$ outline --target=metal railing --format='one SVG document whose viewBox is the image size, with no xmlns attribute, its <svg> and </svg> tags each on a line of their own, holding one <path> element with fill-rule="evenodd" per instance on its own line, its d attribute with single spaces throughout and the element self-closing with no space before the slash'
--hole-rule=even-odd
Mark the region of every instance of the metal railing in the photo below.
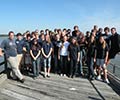
<svg viewBox="0 0 120 100">
<path fill-rule="evenodd" d="M 0 73 L 5 72 L 5 71 L 7 68 L 7 64 L 6 60 L 5 55 L 1 57 L 0 58 Z"/>
<path fill-rule="evenodd" d="M 108 67 L 108 71 L 115 75 L 116 77 L 120 78 L 120 66 L 112 63 L 110 63 Z"/>
</svg>

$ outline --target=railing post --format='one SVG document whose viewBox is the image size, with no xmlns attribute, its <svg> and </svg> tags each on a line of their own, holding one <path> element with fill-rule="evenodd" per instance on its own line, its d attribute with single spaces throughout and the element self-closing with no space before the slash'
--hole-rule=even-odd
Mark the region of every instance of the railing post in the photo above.
<svg viewBox="0 0 120 100">
<path fill-rule="evenodd" d="M 4 53 L 4 57 L 5 67 L 5 74 L 7 71 L 7 60 L 5 55 Z"/>
<path fill-rule="evenodd" d="M 113 66 L 113 74 L 115 74 L 115 63 Z"/>
</svg>

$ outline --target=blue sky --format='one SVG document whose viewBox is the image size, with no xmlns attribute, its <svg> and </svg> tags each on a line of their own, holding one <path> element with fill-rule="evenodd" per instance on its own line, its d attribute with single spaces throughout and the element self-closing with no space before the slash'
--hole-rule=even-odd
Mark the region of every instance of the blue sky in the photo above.
<svg viewBox="0 0 120 100">
<path fill-rule="evenodd" d="M 120 26 L 120 0 L 0 0 L 0 33 L 8 33 L 8 31 L 13 30 L 15 33 L 20 32 L 22 33 L 26 31 L 27 30 L 33 31 L 36 29 L 40 29 L 38 30 L 49 28 L 49 29 L 60 28 L 69 28 L 73 29 L 74 24 L 75 25 L 77 25 L 81 28 L 79 29 L 84 32 L 90 30 L 96 23 L 99 27 L 103 27 L 102 28 L 106 26 L 111 27 L 115 26 L 119 32 Z"/>
</svg>

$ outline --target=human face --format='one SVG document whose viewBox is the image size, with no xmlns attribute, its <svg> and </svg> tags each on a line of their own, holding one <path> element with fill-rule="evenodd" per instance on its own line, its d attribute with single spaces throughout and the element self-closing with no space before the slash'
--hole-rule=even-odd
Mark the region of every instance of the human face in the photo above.
<svg viewBox="0 0 120 100">
<path fill-rule="evenodd" d="M 10 33 L 9 38 L 9 39 L 13 40 L 14 38 L 14 33 Z"/>
<path fill-rule="evenodd" d="M 111 30 L 112 35 L 114 35 L 116 32 L 116 30 L 114 29 Z"/>
<path fill-rule="evenodd" d="M 64 42 L 67 41 L 68 37 L 67 39 L 67 36 L 64 36 Z"/>
<path fill-rule="evenodd" d="M 20 40 L 22 39 L 22 36 L 18 35 L 20 36 L 17 36 L 17 39 Z"/>
<path fill-rule="evenodd" d="M 104 38 L 102 37 L 100 37 L 100 43 L 103 43 L 104 42 Z"/>
<path fill-rule="evenodd" d="M 75 44 L 76 43 L 76 39 L 72 39 L 72 43 Z"/>
<path fill-rule="evenodd" d="M 109 30 L 105 30 L 105 34 L 108 34 L 109 32 Z"/>
</svg>

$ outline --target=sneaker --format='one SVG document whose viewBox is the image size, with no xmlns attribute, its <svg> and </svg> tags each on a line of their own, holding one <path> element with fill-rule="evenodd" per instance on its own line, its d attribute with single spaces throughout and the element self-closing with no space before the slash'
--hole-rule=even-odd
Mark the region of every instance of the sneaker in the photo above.
<svg viewBox="0 0 120 100">
<path fill-rule="evenodd" d="M 105 79 L 104 82 L 108 84 L 110 83 L 108 79 Z"/>
<path fill-rule="evenodd" d="M 23 79 L 20 80 L 21 83 L 24 83 L 25 81 L 24 77 Z"/>
<path fill-rule="evenodd" d="M 60 74 L 60 76 L 63 76 L 63 74 Z"/>
<path fill-rule="evenodd" d="M 99 77 L 98 75 L 96 79 L 98 80 L 102 79 L 101 78 L 100 74 Z"/>
<path fill-rule="evenodd" d="M 50 75 L 47 75 L 48 78 L 50 78 Z"/>
<path fill-rule="evenodd" d="M 66 77 L 66 74 L 65 74 L 62 76 Z"/>
<path fill-rule="evenodd" d="M 91 81 L 95 80 L 95 77 L 94 76 L 90 78 Z"/>
</svg>

